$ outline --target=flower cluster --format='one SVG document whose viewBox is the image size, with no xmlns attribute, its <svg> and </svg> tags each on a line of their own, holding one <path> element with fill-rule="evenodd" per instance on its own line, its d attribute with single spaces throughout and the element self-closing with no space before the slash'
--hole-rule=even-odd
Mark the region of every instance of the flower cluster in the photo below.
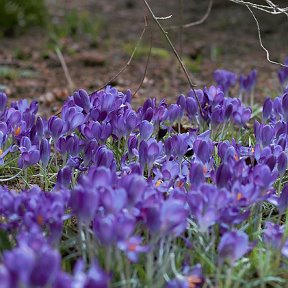
<svg viewBox="0 0 288 288">
<path fill-rule="evenodd" d="M 0 92 L 0 171 L 15 174 L 12 178 L 7 175 L 0 179 L 9 186 L 0 186 L 0 248 L 3 253 L 0 266 L 0 287 L 109 287 L 110 283 L 129 288 L 133 283 L 141 287 L 201 287 L 206 280 L 216 286 L 223 280 L 218 274 L 225 273 L 227 265 L 230 272 L 244 258 L 260 247 L 266 251 L 280 251 L 277 261 L 279 267 L 284 267 L 288 252 L 287 228 L 281 217 L 287 212 L 288 200 L 288 185 L 282 189 L 288 162 L 287 153 L 288 91 L 273 100 L 267 98 L 263 106 L 262 122 L 254 121 L 254 131 L 250 130 L 252 110 L 236 98 L 228 97 L 229 88 L 236 83 L 237 75 L 224 70 L 217 70 L 214 75 L 218 86 L 191 91 L 186 95 L 180 95 L 175 103 L 168 105 L 164 99 L 158 104 L 155 99 L 147 99 L 143 105 L 136 110 L 131 107 L 131 91 L 123 93 L 112 87 L 90 94 L 81 89 L 68 98 L 61 109 L 61 116 L 54 115 L 47 120 L 37 116 L 38 103 L 23 100 L 7 106 L 7 96 Z M 240 92 L 253 93 L 257 74 L 253 70 L 249 75 L 240 77 Z M 264 205 L 270 205 L 278 214 L 277 224 L 261 212 Z M 205 262 L 213 263 L 215 277 L 210 277 Z"/>
</svg>

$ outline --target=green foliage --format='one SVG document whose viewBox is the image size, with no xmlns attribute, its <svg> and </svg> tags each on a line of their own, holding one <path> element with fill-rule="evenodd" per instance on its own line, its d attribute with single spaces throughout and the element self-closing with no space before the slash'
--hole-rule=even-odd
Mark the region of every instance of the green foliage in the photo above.
<svg viewBox="0 0 288 288">
<path fill-rule="evenodd" d="M 102 27 L 102 20 L 98 18 L 96 20 L 92 18 L 88 11 L 78 11 L 74 9 L 69 11 L 65 14 L 63 19 L 58 19 L 60 23 L 52 23 L 50 26 L 50 35 L 52 39 L 56 41 L 60 38 L 72 37 L 76 37 L 83 34 L 90 35 L 97 35 L 99 31 Z"/>
<path fill-rule="evenodd" d="M 34 26 L 43 26 L 46 24 L 47 16 L 47 11 L 45 5 L 44 0 L 0 0 L 0 36 L 13 36 L 24 31 L 29 27 Z"/>
<path fill-rule="evenodd" d="M 170 52 L 163 48 L 157 47 L 152 47 L 151 50 L 151 56 L 153 57 L 165 59 L 169 59 L 170 56 Z M 143 46 L 137 47 L 137 50 L 135 51 L 134 58 L 137 59 L 144 57 L 146 57 L 149 55 L 150 47 L 151 46 L 145 46 L 141 45 Z M 123 45 L 123 51 L 129 55 L 131 55 L 132 54 L 135 46 L 135 44 L 127 43 Z"/>
</svg>

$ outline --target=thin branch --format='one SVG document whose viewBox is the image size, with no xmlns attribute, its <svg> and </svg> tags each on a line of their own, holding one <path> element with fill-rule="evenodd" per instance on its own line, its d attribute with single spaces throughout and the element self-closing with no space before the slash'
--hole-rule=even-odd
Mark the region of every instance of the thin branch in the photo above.
<svg viewBox="0 0 288 288">
<path fill-rule="evenodd" d="M 198 86 L 194 84 L 193 83 L 183 62 L 176 49 L 170 39 L 167 32 L 164 29 L 160 23 L 146 0 L 143 0 L 143 1 L 149 12 L 151 16 L 157 25 L 169 44 L 181 67 L 187 79 L 192 90 L 196 100 L 197 100 L 198 105 L 201 115 L 203 115 L 201 104 L 197 95 L 195 91 L 194 87 Z"/>
<path fill-rule="evenodd" d="M 200 20 L 193 22 L 188 23 L 183 25 L 177 25 L 169 27 L 168 29 L 177 29 L 181 27 L 183 28 L 187 28 L 202 24 L 203 23 L 206 21 L 210 14 L 213 4 L 213 0 L 209 0 L 208 8 L 207 8 L 206 12 Z"/>
<path fill-rule="evenodd" d="M 70 75 L 69 71 L 64 58 L 62 53 L 59 47 L 55 47 L 55 50 L 60 62 L 66 78 L 70 92 L 74 92 L 73 91 L 75 87 L 75 86 Z"/>
<path fill-rule="evenodd" d="M 124 72 L 130 64 L 134 57 L 136 51 L 139 46 L 144 35 L 148 26 L 147 18 L 145 14 L 144 19 L 145 24 L 143 29 L 140 35 L 132 53 L 127 63 L 121 68 L 119 72 L 103 85 L 94 92 L 97 92 L 103 89 L 104 88 L 117 78 L 120 74 Z"/>
<path fill-rule="evenodd" d="M 249 2 L 241 0 L 229 0 L 229 1 L 239 4 L 247 6 L 260 10 L 269 14 L 275 15 L 284 14 L 288 17 L 288 7 L 282 8 L 281 8 L 275 4 L 271 1 L 270 0 L 266 0 L 266 3 L 269 5 L 262 5 L 251 2 Z"/>
<path fill-rule="evenodd" d="M 157 17 L 157 20 L 167 20 L 171 18 L 173 16 L 171 15 L 164 17 Z"/>
<path fill-rule="evenodd" d="M 269 62 L 273 64 L 279 65 L 284 67 L 288 67 L 287 65 L 274 61 L 270 59 L 270 55 L 268 50 L 263 44 L 261 34 L 260 26 L 258 21 L 256 17 L 251 8 L 247 5 L 246 6 L 252 15 L 256 23 L 257 27 L 258 35 L 261 48 L 266 52 L 266 57 Z"/>
<path fill-rule="evenodd" d="M 134 93 L 133 92 L 133 97 L 135 96 L 140 89 L 143 83 L 146 76 L 147 71 L 150 60 L 151 53 L 152 49 L 152 29 L 150 29 L 150 42 L 149 53 L 147 57 L 144 73 L 140 83 L 138 87 Z"/>
</svg>

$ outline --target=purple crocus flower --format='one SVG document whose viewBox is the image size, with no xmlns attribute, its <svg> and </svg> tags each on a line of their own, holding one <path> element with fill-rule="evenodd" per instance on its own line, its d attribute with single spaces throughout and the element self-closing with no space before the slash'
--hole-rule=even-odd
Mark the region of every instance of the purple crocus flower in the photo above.
<svg viewBox="0 0 288 288">
<path fill-rule="evenodd" d="M 64 131 L 72 131 L 79 127 L 86 121 L 86 117 L 85 116 L 81 111 L 79 111 L 80 108 L 76 106 L 74 107 L 63 107 L 62 112 L 62 118 L 64 122 Z"/>
<path fill-rule="evenodd" d="M 288 67 L 282 67 L 278 72 L 278 77 L 281 84 L 285 89 L 285 87 L 286 86 L 288 79 Z M 288 58 L 286 58 L 284 64 L 288 66 Z"/>
<path fill-rule="evenodd" d="M 230 166 L 231 165 L 225 164 L 227 163 L 222 163 L 218 168 L 216 174 L 216 183 L 219 188 L 226 187 L 228 186 L 233 174 L 232 173 Z"/>
<path fill-rule="evenodd" d="M 273 108 L 273 103 L 271 99 L 270 98 L 266 98 L 266 99 L 263 105 L 263 109 L 262 114 L 264 122 L 265 121 L 269 119 L 271 117 Z"/>
<path fill-rule="evenodd" d="M 222 90 L 219 88 L 214 87 L 216 86 L 212 86 L 208 88 L 210 89 L 204 88 L 204 93 L 207 97 L 211 106 L 214 107 L 221 104 L 222 106 L 224 98 L 224 94 Z"/>
<path fill-rule="evenodd" d="M 284 119 L 287 123 L 288 117 L 288 93 L 285 93 L 282 98 L 282 111 L 283 113 Z"/>
<path fill-rule="evenodd" d="M 140 123 L 139 127 L 140 137 L 140 141 L 143 140 L 147 141 L 151 136 L 153 134 L 154 128 L 153 124 L 147 121 L 148 120 L 144 120 Z"/>
<path fill-rule="evenodd" d="M 62 135 L 64 128 L 64 121 L 60 118 L 56 116 L 52 116 L 48 121 L 48 129 L 51 134 L 52 138 L 55 140 L 56 140 Z"/>
<path fill-rule="evenodd" d="M 280 195 L 278 202 L 278 207 L 280 214 L 286 213 L 285 212 L 288 206 L 288 184 L 285 184 L 285 185 Z"/>
<path fill-rule="evenodd" d="M 143 246 L 141 245 L 142 241 L 142 238 L 138 236 L 132 236 L 132 237 L 128 239 L 123 241 L 119 241 L 117 245 L 120 250 L 124 251 L 124 252 L 129 260 L 133 262 L 137 262 L 138 260 L 138 254 L 141 253 L 145 253 L 149 251 L 149 247 L 147 246 Z"/>
<path fill-rule="evenodd" d="M 75 104 L 82 108 L 87 114 L 90 111 L 91 107 L 91 105 L 88 93 L 83 89 L 80 89 L 74 93 L 73 97 Z"/>
<path fill-rule="evenodd" d="M 5 93 L 1 92 L 0 93 L 0 115 L 3 113 L 6 108 L 7 101 L 7 97 Z"/>
<path fill-rule="evenodd" d="M 116 167 L 114 155 L 112 151 L 105 146 L 98 146 L 96 150 L 92 156 L 92 160 L 95 165 L 99 167 L 102 166 L 109 168 L 113 171 L 114 171 Z"/>
<path fill-rule="evenodd" d="M 60 269 L 60 256 L 58 251 L 51 249 L 48 245 L 44 244 L 39 246 L 40 242 L 34 248 L 31 243 L 31 245 L 26 245 L 29 243 L 20 243 L 19 246 L 10 251 L 6 251 L 4 254 L 4 264 L 8 270 L 10 275 L 10 287 L 20 287 L 24 285 L 28 287 L 37 287 L 52 286 L 56 278 L 57 274 Z"/>
<path fill-rule="evenodd" d="M 82 259 L 79 259 L 76 264 L 73 272 L 74 275 L 72 283 L 73 283 L 72 287 L 81 287 L 90 288 L 94 287 L 105 288 L 109 288 L 110 286 L 110 278 L 100 267 L 97 261 L 93 260 L 89 269 L 86 274 L 84 271 L 84 263 Z"/>
<path fill-rule="evenodd" d="M 43 167 L 45 167 L 46 168 L 50 159 L 50 145 L 47 139 L 45 138 L 43 138 L 40 144 L 40 159 L 42 163 Z"/>
<path fill-rule="evenodd" d="M 287 167 L 287 156 L 285 152 L 283 150 L 283 153 L 282 151 L 278 157 L 278 163 L 277 168 L 280 175 L 283 176 L 286 171 Z"/>
<path fill-rule="evenodd" d="M 58 172 L 57 177 L 56 187 L 60 188 L 69 187 L 70 184 L 72 179 L 72 171 L 70 167 L 66 166 L 67 167 L 64 167 Z"/>
<path fill-rule="evenodd" d="M 197 103 L 195 99 L 191 97 L 187 97 L 186 100 L 186 111 L 189 118 L 189 119 L 194 120 L 196 118 L 198 109 Z"/>
<path fill-rule="evenodd" d="M 190 182 L 191 187 L 196 188 L 202 183 L 203 183 L 205 178 L 204 177 L 204 171 L 203 173 L 204 168 L 202 164 L 198 163 L 191 163 L 190 168 L 189 176 Z"/>
<path fill-rule="evenodd" d="M 148 207 L 143 207 L 143 215 L 145 220 L 146 218 L 146 223 L 149 229 L 153 233 L 161 233 L 165 236 L 168 232 L 171 236 L 171 232 L 175 236 L 179 235 L 185 230 L 187 223 L 186 224 L 187 211 L 184 206 L 183 201 L 171 198 L 167 200 L 160 204 L 153 206 L 149 205 Z"/>
<path fill-rule="evenodd" d="M 23 168 L 24 169 L 32 165 L 37 163 L 40 159 L 40 153 L 38 149 L 37 149 L 35 145 L 32 145 L 30 139 L 27 137 L 23 137 L 21 140 L 19 150 L 20 148 L 21 154 L 18 160 L 18 164 L 19 168 Z"/>
<path fill-rule="evenodd" d="M 93 123 L 92 129 L 93 137 L 95 137 L 96 140 L 101 143 L 105 143 L 106 141 L 110 136 L 112 132 L 112 127 L 110 123 L 101 123 L 101 124 L 97 121 Z"/>
<path fill-rule="evenodd" d="M 211 140 L 207 140 L 209 141 L 199 139 L 194 142 L 193 148 L 196 155 L 202 162 L 203 164 L 207 163 L 211 156 L 212 156 L 213 150 L 213 144 Z"/>
<path fill-rule="evenodd" d="M 263 231 L 263 237 L 265 244 L 275 249 L 280 249 L 282 245 L 282 237 L 283 239 L 284 231 L 283 226 L 281 227 L 280 225 L 269 222 L 266 222 L 265 224 L 265 228 Z"/>
<path fill-rule="evenodd" d="M 236 85 L 237 75 L 229 71 L 222 69 L 217 69 L 214 73 L 214 79 L 218 85 L 219 86 L 223 89 L 225 95 L 227 95 L 228 91 L 230 87 Z"/>
<path fill-rule="evenodd" d="M 158 142 L 154 139 L 152 138 L 147 141 L 143 140 L 140 142 L 139 149 L 139 161 L 142 168 L 144 171 L 146 164 L 148 168 L 148 172 L 150 171 L 152 167 L 154 162 L 160 155 L 162 151 L 162 142 Z"/>
<path fill-rule="evenodd" d="M 233 264 L 250 250 L 249 239 L 246 233 L 242 231 L 234 230 L 236 231 L 227 232 L 223 235 L 218 246 L 219 260 L 220 263 L 222 263 L 226 260 L 227 261 L 231 264 Z"/>
<path fill-rule="evenodd" d="M 171 104 L 168 108 L 167 117 L 167 121 L 168 119 L 170 123 L 172 126 L 175 121 L 179 122 L 181 118 L 183 113 L 182 112 L 181 106 L 180 106 L 176 104 Z"/>
<path fill-rule="evenodd" d="M 256 84 L 257 72 L 254 68 L 246 77 L 245 75 L 241 75 L 239 79 L 240 83 L 240 89 L 243 90 L 244 90 L 249 94 L 251 93 L 255 86 Z"/>
<path fill-rule="evenodd" d="M 187 267 L 184 268 L 183 274 L 185 275 L 178 275 L 178 277 L 168 282 L 165 287 L 168 288 L 199 288 L 203 286 L 204 280 L 201 264 L 198 264 L 191 268 Z"/>
</svg>

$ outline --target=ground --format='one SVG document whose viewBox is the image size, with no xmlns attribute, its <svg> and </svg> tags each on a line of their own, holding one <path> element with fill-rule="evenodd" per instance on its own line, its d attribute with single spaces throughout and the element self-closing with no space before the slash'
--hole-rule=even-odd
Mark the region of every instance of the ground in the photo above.
<svg viewBox="0 0 288 288">
<path fill-rule="evenodd" d="M 71 11 L 76 11 L 88 18 L 90 24 L 89 31 L 81 31 L 73 35 L 67 34 L 56 39 L 51 37 L 51 33 L 38 29 L 32 29 L 20 37 L 0 38 L 0 87 L 8 93 L 11 100 L 23 98 L 40 100 L 41 113 L 46 115 L 57 112 L 64 100 L 71 92 L 54 47 L 60 48 L 75 88 L 84 88 L 91 92 L 100 88 L 120 70 L 127 62 L 144 26 L 145 9 L 142 1 L 125 0 L 109 1 L 105 0 L 61 1 L 46 0 L 51 16 L 51 23 L 59 23 L 59 29 L 76 24 L 64 17 Z M 213 71 L 219 67 L 239 73 L 246 73 L 255 67 L 259 73 L 257 96 L 260 101 L 271 94 L 273 89 L 277 88 L 277 72 L 279 66 L 271 64 L 266 60 L 266 53 L 260 48 L 255 21 L 246 7 L 224 0 L 214 0 L 210 15 L 203 24 L 185 29 L 169 29 L 171 26 L 198 20 L 205 14 L 209 1 L 183 0 L 183 12 L 181 17 L 179 1 L 155 0 L 149 2 L 157 16 L 173 16 L 167 20 L 160 21 L 185 61 L 193 82 L 200 88 L 213 84 Z M 179 65 L 170 48 L 154 23 L 150 19 L 147 29 L 137 52 L 129 67 L 111 83 L 121 90 L 130 89 L 135 92 L 145 76 L 141 87 L 134 97 L 133 104 L 142 103 L 147 97 L 167 98 L 170 103 L 180 94 L 189 91 L 189 85 Z M 288 20 L 283 16 L 273 16 L 254 11 L 260 22 L 264 45 L 270 50 L 272 60 L 283 62 L 288 53 Z M 153 48 L 146 73 L 145 69 L 151 41 Z"/>
</svg>

